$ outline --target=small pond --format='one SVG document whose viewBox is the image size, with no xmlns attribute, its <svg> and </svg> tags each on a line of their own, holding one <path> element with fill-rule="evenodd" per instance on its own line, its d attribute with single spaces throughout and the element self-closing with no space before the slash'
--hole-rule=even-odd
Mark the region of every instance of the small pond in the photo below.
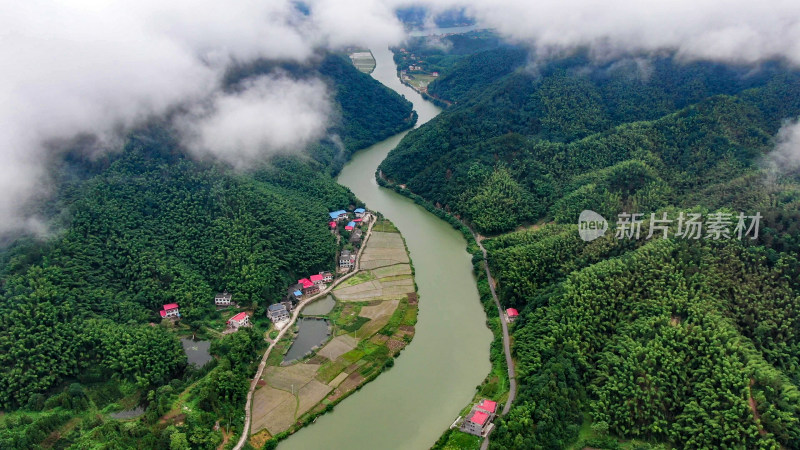
<svg viewBox="0 0 800 450">
<path fill-rule="evenodd" d="M 182 338 L 181 340 L 184 350 L 187 355 L 189 364 L 192 364 L 199 368 L 203 367 L 207 363 L 212 359 L 212 357 L 209 351 L 210 347 L 210 341 L 196 340 L 189 338 Z"/>
<path fill-rule="evenodd" d="M 328 314 L 332 310 L 336 303 L 333 296 L 329 295 L 321 299 L 313 302 L 302 309 L 302 313 L 305 315 L 324 315 Z"/>
<path fill-rule="evenodd" d="M 311 318 L 304 318 L 299 321 L 299 331 L 292 345 L 284 358 L 283 362 L 290 362 L 301 358 L 313 349 L 326 341 L 330 334 L 329 324 L 327 320 Z"/>
</svg>

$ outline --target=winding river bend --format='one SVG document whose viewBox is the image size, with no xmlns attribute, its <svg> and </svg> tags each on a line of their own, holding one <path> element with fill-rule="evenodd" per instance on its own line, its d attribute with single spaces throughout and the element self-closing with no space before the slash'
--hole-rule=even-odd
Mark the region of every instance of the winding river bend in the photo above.
<svg viewBox="0 0 800 450">
<path fill-rule="evenodd" d="M 333 412 L 320 417 L 317 422 L 301 430 L 280 444 L 280 450 L 337 449 L 428 449 L 475 394 L 475 389 L 490 370 L 489 349 L 492 335 L 485 325 L 485 317 L 474 281 L 470 256 L 465 250 L 466 243 L 460 233 L 408 199 L 377 185 L 374 174 L 379 164 L 404 136 L 405 131 L 357 153 L 340 174 L 338 182 L 348 187 L 372 209 L 379 211 L 396 225 L 404 236 L 411 255 L 420 296 L 419 315 L 414 340 L 401 354 L 392 368 L 338 405 Z M 372 49 L 377 65 L 371 76 L 411 100 L 419 116 L 418 126 L 436 116 L 441 111 L 398 80 L 391 52 L 387 49 Z"/>
</svg>

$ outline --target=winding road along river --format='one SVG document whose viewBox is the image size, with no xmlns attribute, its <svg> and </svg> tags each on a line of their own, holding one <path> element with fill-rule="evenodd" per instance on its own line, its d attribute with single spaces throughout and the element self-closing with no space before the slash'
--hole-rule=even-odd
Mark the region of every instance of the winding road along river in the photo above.
<svg viewBox="0 0 800 450">
<path fill-rule="evenodd" d="M 338 449 L 428 449 L 473 397 L 475 390 L 490 370 L 489 347 L 492 336 L 485 324 L 486 317 L 480 303 L 473 275 L 470 255 L 465 251 L 466 243 L 462 236 L 449 225 L 402 196 L 378 186 L 374 176 L 377 166 L 404 136 L 405 131 L 357 153 L 340 174 L 338 182 L 350 188 L 371 209 L 381 212 L 397 226 L 406 240 L 414 267 L 420 296 L 419 317 L 413 342 L 403 351 L 392 368 L 335 407 L 333 412 L 320 417 L 317 422 L 303 429 L 280 444 L 279 450 Z M 390 50 L 372 49 L 377 65 L 372 75 L 379 81 L 412 101 L 419 116 L 418 126 L 436 116 L 441 111 L 398 80 Z"/>
</svg>

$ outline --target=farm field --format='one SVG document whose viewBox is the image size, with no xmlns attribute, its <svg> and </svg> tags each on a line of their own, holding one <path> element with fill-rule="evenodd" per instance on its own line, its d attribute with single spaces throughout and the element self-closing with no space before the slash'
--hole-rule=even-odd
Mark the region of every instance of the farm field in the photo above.
<svg viewBox="0 0 800 450">
<path fill-rule="evenodd" d="M 375 69 L 376 63 L 374 58 L 371 52 L 367 51 L 360 51 L 349 54 L 349 56 L 352 62 L 356 68 L 360 71 L 364 73 L 370 73 Z"/>
<path fill-rule="evenodd" d="M 286 365 L 279 354 L 270 358 L 262 378 L 266 384 L 257 389 L 253 398 L 251 441 L 256 442 L 293 432 L 370 380 L 392 365 L 394 356 L 412 340 L 417 312 L 417 298 L 410 260 L 402 237 L 390 222 L 383 220 L 376 224 L 363 252 L 360 271 L 334 289 L 332 293 L 337 305 L 325 316 L 331 322 L 333 329 L 332 338 L 315 352 L 300 361 Z M 285 353 L 290 346 L 293 336 L 289 333 L 281 342 L 279 353 Z"/>
</svg>

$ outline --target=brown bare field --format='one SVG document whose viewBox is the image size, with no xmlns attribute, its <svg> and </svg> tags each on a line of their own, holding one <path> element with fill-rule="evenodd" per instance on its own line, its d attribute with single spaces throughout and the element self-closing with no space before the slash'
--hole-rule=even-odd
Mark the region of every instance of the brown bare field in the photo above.
<svg viewBox="0 0 800 450">
<path fill-rule="evenodd" d="M 298 394 L 299 400 L 298 408 L 296 414 L 296 418 L 298 418 L 303 414 L 325 398 L 332 389 L 333 388 L 316 380 L 312 380 L 301 388 Z"/>
<path fill-rule="evenodd" d="M 291 396 L 291 398 L 283 402 L 264 416 L 262 420 L 265 428 L 273 435 L 275 435 L 290 428 L 295 422 L 295 413 L 297 406 L 297 401 L 296 397 Z M 256 423 L 256 416 L 253 416 L 254 423 Z"/>
<path fill-rule="evenodd" d="M 343 393 L 346 393 L 356 388 L 360 384 L 364 381 L 364 377 L 360 374 L 357 371 L 348 376 L 346 380 L 339 385 L 337 389 Z"/>
<path fill-rule="evenodd" d="M 321 365 L 327 362 L 328 360 L 329 359 L 321 355 L 317 354 L 306 362 L 306 364 L 310 364 Z"/>
<path fill-rule="evenodd" d="M 394 354 L 401 350 L 405 345 L 405 342 L 401 340 L 396 339 L 393 337 L 386 342 L 386 344 L 392 354 Z"/>
<path fill-rule="evenodd" d="M 261 448 L 268 440 L 272 438 L 272 437 L 266 430 L 262 430 L 262 431 L 252 435 L 249 440 L 250 445 L 254 448 Z"/>
<path fill-rule="evenodd" d="M 314 378 L 320 366 L 313 364 L 296 364 L 284 367 L 278 367 L 270 366 L 265 369 L 264 377 L 270 386 L 279 389 L 286 391 L 291 391 L 293 384 L 295 393 L 299 387 L 304 385 Z"/>
<path fill-rule="evenodd" d="M 321 355 L 333 361 L 343 354 L 346 353 L 356 347 L 358 341 L 354 337 L 347 335 L 341 335 L 333 339 L 321 349 L 318 351 L 318 355 Z"/>
<path fill-rule="evenodd" d="M 332 387 L 336 387 L 344 381 L 349 375 L 348 373 L 342 372 L 327 384 Z"/>
<path fill-rule="evenodd" d="M 287 429 L 294 421 L 294 414 L 296 407 L 296 399 L 288 392 L 266 386 L 255 391 L 253 396 L 252 411 L 252 423 L 251 434 L 255 434 L 259 431 L 266 428 L 273 435 L 285 429 L 280 429 L 280 423 L 277 427 L 274 422 L 274 412 L 279 411 L 285 412 L 291 420 L 286 427 Z"/>
</svg>

